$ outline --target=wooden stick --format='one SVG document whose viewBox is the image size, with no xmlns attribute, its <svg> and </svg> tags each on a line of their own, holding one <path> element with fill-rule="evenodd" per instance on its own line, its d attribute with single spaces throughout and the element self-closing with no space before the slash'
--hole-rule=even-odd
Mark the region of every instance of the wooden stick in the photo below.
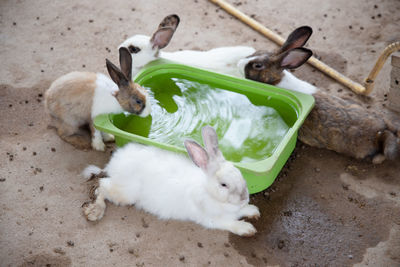
<svg viewBox="0 0 400 267">
<path fill-rule="evenodd" d="M 395 51 L 400 50 L 400 42 L 395 42 L 386 48 L 378 59 L 376 63 L 369 76 L 365 79 L 364 86 L 358 83 L 353 81 L 329 66 L 324 63 L 313 56 L 307 61 L 310 64 L 327 75 L 349 88 L 353 91 L 358 94 L 362 94 L 367 95 L 372 91 L 374 84 L 375 77 L 376 77 L 389 55 Z M 274 42 L 281 46 L 285 40 L 280 36 L 268 29 L 258 22 L 237 9 L 223 0 L 209 0 L 240 20 L 265 36 Z"/>
</svg>

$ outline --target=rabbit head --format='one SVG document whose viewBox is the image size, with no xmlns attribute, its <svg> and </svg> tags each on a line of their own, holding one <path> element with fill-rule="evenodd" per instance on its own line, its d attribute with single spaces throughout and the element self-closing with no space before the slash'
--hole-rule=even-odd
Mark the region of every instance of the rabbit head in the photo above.
<svg viewBox="0 0 400 267">
<path fill-rule="evenodd" d="M 116 98 L 123 109 L 129 112 L 140 116 L 145 117 L 151 113 L 151 108 L 148 94 L 146 90 L 136 83 L 131 80 L 132 58 L 127 48 L 121 47 L 119 50 L 119 57 L 121 70 L 112 63 L 106 58 L 106 64 L 108 72 L 111 78 L 119 87 L 119 91 L 113 93 L 114 97 Z"/>
<path fill-rule="evenodd" d="M 133 75 L 142 67 L 151 61 L 157 59 L 159 50 L 167 46 L 169 43 L 180 21 L 179 17 L 174 14 L 165 17 L 161 22 L 158 28 L 152 37 L 147 36 L 143 35 L 135 35 L 129 38 L 122 43 L 118 48 L 124 47 L 128 49 L 132 57 L 133 61 L 133 66 L 132 73 Z"/>
<path fill-rule="evenodd" d="M 189 155 L 192 161 L 206 173 L 208 180 L 206 186 L 207 191 L 211 197 L 219 202 L 236 205 L 244 205 L 248 203 L 249 199 L 249 195 L 246 183 L 240 171 L 230 162 L 224 158 L 218 146 L 218 138 L 214 129 L 210 126 L 206 126 L 202 128 L 202 135 L 205 148 L 201 147 L 199 144 L 192 140 L 185 140 L 184 144 Z"/>
<path fill-rule="evenodd" d="M 312 55 L 312 51 L 302 47 L 308 40 L 312 33 L 312 28 L 308 26 L 303 26 L 294 30 L 288 37 L 282 47 L 275 52 L 259 51 L 248 57 L 240 60 L 238 64 L 239 69 L 245 77 L 245 78 L 273 85 L 279 84 L 283 77 L 283 71 L 286 69 L 294 69 L 305 63 Z"/>
</svg>

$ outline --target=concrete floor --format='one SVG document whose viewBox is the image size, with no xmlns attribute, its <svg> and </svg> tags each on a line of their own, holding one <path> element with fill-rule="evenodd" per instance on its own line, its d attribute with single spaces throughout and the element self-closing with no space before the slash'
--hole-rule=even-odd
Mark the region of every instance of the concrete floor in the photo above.
<svg viewBox="0 0 400 267">
<path fill-rule="evenodd" d="M 262 217 L 254 223 L 258 231 L 255 237 L 243 238 L 221 231 L 204 229 L 192 223 L 173 221 L 162 221 L 134 207 L 120 207 L 109 205 L 104 218 L 97 224 L 87 222 L 81 212 L 81 206 L 88 198 L 88 187 L 79 174 L 87 164 L 103 165 L 108 161 L 111 148 L 106 152 L 80 151 L 65 143 L 51 130 L 47 129 L 47 119 L 44 112 L 42 95 L 52 81 L 61 75 L 74 70 L 105 72 L 105 57 L 117 63 L 117 46 L 127 37 L 137 33 L 150 35 L 164 16 L 176 12 L 181 18 L 181 23 L 167 50 L 188 49 L 206 50 L 214 47 L 232 45 L 251 45 L 258 49 L 274 49 L 275 45 L 207 1 L 98 1 L 2 0 L 0 4 L 0 55 L 3 66 L 0 70 L 0 266 L 108 266 L 354 266 L 400 266 L 400 165 L 398 161 L 375 166 L 368 161 L 357 161 L 329 151 L 311 148 L 300 143 L 273 186 L 266 191 L 252 196 L 251 201 L 261 209 Z M 263 24 L 285 37 L 295 28 L 302 25 L 309 25 L 315 29 L 308 46 L 327 63 L 359 82 L 367 75 L 381 50 L 391 41 L 400 39 L 400 4 L 398 0 L 377 1 L 367 0 L 308 1 L 304 0 L 274 1 L 231 1 L 231 3 Z M 296 72 L 298 76 L 333 94 L 358 99 L 348 90 L 306 65 Z M 381 110 L 389 85 L 390 64 L 386 64 L 378 78 L 371 105 Z"/>
</svg>

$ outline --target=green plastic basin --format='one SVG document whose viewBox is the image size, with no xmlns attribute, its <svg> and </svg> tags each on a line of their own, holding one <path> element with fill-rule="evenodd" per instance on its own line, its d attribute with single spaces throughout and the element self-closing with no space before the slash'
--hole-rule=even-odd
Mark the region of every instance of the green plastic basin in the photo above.
<svg viewBox="0 0 400 267">
<path fill-rule="evenodd" d="M 165 82 L 162 78 L 166 75 L 173 77 L 183 78 L 209 85 L 212 87 L 230 91 L 245 95 L 254 105 L 265 105 L 275 109 L 289 127 L 288 131 L 270 155 L 260 160 L 251 162 L 234 162 L 235 166 L 240 169 L 246 181 L 250 193 L 256 193 L 265 189 L 271 185 L 294 149 L 297 139 L 297 133 L 304 120 L 313 107 L 314 103 L 314 98 L 309 95 L 283 89 L 257 82 L 224 75 L 175 63 L 167 60 L 158 60 L 150 63 L 143 68 L 136 76 L 134 81 L 144 86 Z M 128 132 L 123 130 L 125 126 L 133 116 L 128 117 L 123 114 L 103 114 L 96 117 L 94 121 L 95 127 L 100 130 L 114 135 L 117 146 L 122 146 L 129 142 L 136 142 L 157 147 L 168 150 L 182 153 L 186 153 L 183 145 L 177 146 L 164 143 L 148 138 L 143 130 L 148 126 L 148 120 L 137 117 L 135 120 L 136 127 Z"/>
</svg>

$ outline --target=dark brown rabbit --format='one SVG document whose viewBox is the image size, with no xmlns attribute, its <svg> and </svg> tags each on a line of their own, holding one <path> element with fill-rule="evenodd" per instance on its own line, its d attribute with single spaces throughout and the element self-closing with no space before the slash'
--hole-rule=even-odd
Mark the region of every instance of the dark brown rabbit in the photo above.
<svg viewBox="0 0 400 267">
<path fill-rule="evenodd" d="M 368 157 L 373 157 L 373 163 L 380 163 L 386 159 L 396 160 L 399 156 L 400 139 L 396 135 L 399 129 L 390 129 L 381 116 L 349 99 L 344 99 L 331 95 L 319 90 L 312 85 L 297 78 L 286 69 L 295 69 L 305 63 L 312 54 L 311 50 L 302 47 L 312 34 L 312 29 L 306 25 L 292 32 L 281 48 L 274 52 L 258 51 L 252 55 L 240 61 L 239 65 L 242 69 L 246 78 L 288 89 L 314 95 L 315 101 L 315 106 L 299 131 L 299 140 L 311 146 L 329 149 L 355 158 L 362 159 Z"/>
<path fill-rule="evenodd" d="M 315 106 L 305 121 L 299 132 L 299 139 L 303 142 L 314 147 L 325 148 L 360 159 L 369 156 L 373 156 L 373 163 L 381 163 L 385 158 L 392 159 L 397 159 L 399 146 L 398 139 L 394 133 L 389 130 L 383 118 L 360 105 L 347 99 L 346 100 L 318 91 L 313 95 L 315 98 Z"/>
</svg>

